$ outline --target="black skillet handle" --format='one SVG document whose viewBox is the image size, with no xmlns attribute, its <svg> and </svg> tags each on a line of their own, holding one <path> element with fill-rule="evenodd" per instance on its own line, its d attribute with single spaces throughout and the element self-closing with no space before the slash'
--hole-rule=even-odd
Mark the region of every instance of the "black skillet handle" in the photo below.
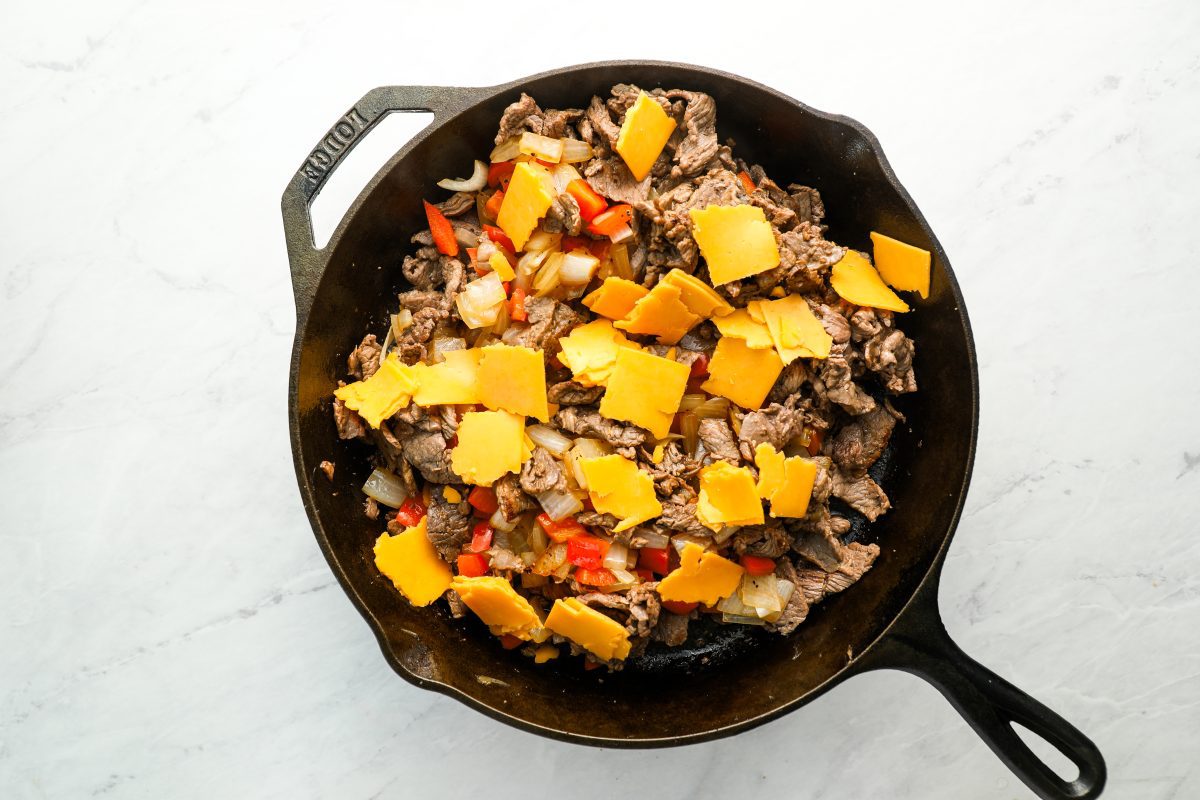
<svg viewBox="0 0 1200 800">
<path fill-rule="evenodd" d="M 291 180 L 282 197 L 282 212 L 298 316 L 305 317 L 315 291 L 324 259 L 324 250 L 315 246 L 310 209 L 311 202 L 344 158 L 385 115 L 394 112 L 426 111 L 434 114 L 434 125 L 463 107 L 473 94 L 473 90 L 453 87 L 407 86 L 378 87 L 369 92 L 338 120 L 310 153 Z"/>
<path fill-rule="evenodd" d="M 941 619 L 937 603 L 937 575 L 932 575 L 887 636 L 864 654 L 858 666 L 864 670 L 887 668 L 906 671 L 921 677 L 940 691 L 996 754 L 1037 796 L 1046 800 L 1089 800 L 1100 795 L 1106 782 L 1106 765 L 1096 745 L 1064 718 L 968 656 L 950 638 Z M 1081 774 L 1073 781 L 1064 781 L 1025 744 L 1011 725 L 1016 722 L 1052 744 L 1077 766 Z"/>
</svg>

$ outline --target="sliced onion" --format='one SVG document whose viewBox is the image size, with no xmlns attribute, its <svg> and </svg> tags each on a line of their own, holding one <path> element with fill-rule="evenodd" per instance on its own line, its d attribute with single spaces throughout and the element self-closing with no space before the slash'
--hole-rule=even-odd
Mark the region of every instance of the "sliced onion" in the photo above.
<svg viewBox="0 0 1200 800">
<path fill-rule="evenodd" d="M 364 484 L 362 490 L 369 497 L 386 506 L 393 508 L 399 508 L 407 498 L 408 490 L 401 479 L 392 473 L 379 469 L 375 469 Z"/>
<path fill-rule="evenodd" d="M 440 363 L 444 361 L 446 352 L 466 349 L 466 343 L 465 339 L 454 337 L 435 337 L 431 345 L 429 363 Z"/>
<path fill-rule="evenodd" d="M 553 521 L 558 521 L 582 511 L 584 507 L 582 503 L 575 495 L 565 491 L 561 492 L 552 490 L 538 494 L 535 496 L 545 512 Z"/>
<path fill-rule="evenodd" d="M 624 569 L 610 569 L 614 576 L 615 582 L 600 588 L 604 591 L 611 592 L 626 590 L 632 588 L 641 582 L 639 578 L 634 574 Z"/>
<path fill-rule="evenodd" d="M 627 565 L 629 549 L 624 543 L 617 541 L 613 541 L 610 545 L 603 560 L 603 566 L 616 573 L 617 570 L 625 570 Z"/>
<path fill-rule="evenodd" d="M 546 577 L 532 572 L 526 572 L 520 574 L 520 583 L 522 588 L 536 588 L 546 585 L 548 581 Z M 527 554 L 523 553 L 522 558 Z"/>
<path fill-rule="evenodd" d="M 678 553 L 682 554 L 683 551 L 688 544 L 695 544 L 706 550 L 712 542 L 711 537 L 702 536 L 694 534 L 677 534 L 671 537 L 671 543 Z"/>
<path fill-rule="evenodd" d="M 643 542 L 643 547 L 657 549 L 662 549 L 668 547 L 670 543 L 670 537 L 649 529 L 639 529 L 635 535 L 639 540 Z"/>
<path fill-rule="evenodd" d="M 520 137 L 514 136 L 497 145 L 491 152 L 489 158 L 490 162 L 494 164 L 514 159 L 521 153 L 520 146 Z"/>
<path fill-rule="evenodd" d="M 391 330 L 395 338 L 400 338 L 405 330 L 412 325 L 413 320 L 413 316 L 411 311 L 407 309 L 401 309 L 398 313 L 390 315 L 391 326 Z"/>
<path fill-rule="evenodd" d="M 721 618 L 723 623 L 761 626 L 765 625 L 765 620 L 761 619 L 756 616 L 745 616 L 723 613 Z"/>
<path fill-rule="evenodd" d="M 708 418 L 713 419 L 723 419 L 727 415 L 729 408 L 729 400 L 723 397 L 712 397 L 692 410 L 692 412 L 697 418 L 702 419 Z"/>
<path fill-rule="evenodd" d="M 763 618 L 769 622 L 774 622 L 778 620 L 782 614 L 782 610 L 786 608 L 795 588 L 795 584 L 785 579 L 776 579 L 777 594 L 779 599 L 779 607 L 781 611 L 769 614 Z"/>
<path fill-rule="evenodd" d="M 713 539 L 715 543 L 719 545 L 723 544 L 739 530 L 741 526 L 726 525 L 721 530 L 714 534 Z"/>
<path fill-rule="evenodd" d="M 590 143 L 584 141 L 566 138 L 560 140 L 563 144 L 563 148 L 560 161 L 568 163 L 577 163 L 586 161 L 592 158 L 593 152 Z"/>
<path fill-rule="evenodd" d="M 510 521 L 506 518 L 501 510 L 497 508 L 490 518 L 489 523 L 493 528 L 499 531 L 508 532 L 513 531 L 516 527 L 519 520 L 519 516 L 515 519 Z"/>
<path fill-rule="evenodd" d="M 610 240 L 615 244 L 617 244 L 625 242 L 632 238 L 634 234 L 633 230 L 627 222 L 609 236 Z"/>
<path fill-rule="evenodd" d="M 612 262 L 615 275 L 628 280 L 632 280 L 634 275 L 629 258 L 627 245 L 623 244 L 618 244 L 610 249 L 610 258 Z"/>
<path fill-rule="evenodd" d="M 756 616 L 754 608 L 746 605 L 742 602 L 736 590 L 734 593 L 724 598 L 716 604 L 715 608 L 723 613 L 740 616 Z"/>
<path fill-rule="evenodd" d="M 531 425 L 524 430 L 534 443 L 559 456 L 567 452 L 573 446 L 573 441 L 558 430 L 545 425 Z"/>
<path fill-rule="evenodd" d="M 744 574 L 738 590 L 739 599 L 746 605 L 754 608 L 760 617 L 770 613 L 781 611 L 776 581 L 774 574 L 759 576 Z"/>
<path fill-rule="evenodd" d="M 706 401 L 707 397 L 705 394 L 684 394 L 680 401 L 679 412 L 688 412 L 692 411 L 697 407 Z"/>
<path fill-rule="evenodd" d="M 487 179 L 488 166 L 481 161 L 475 159 L 472 176 L 467 179 L 443 179 L 437 182 L 438 187 L 451 191 L 462 192 L 475 192 L 485 188 Z"/>
<path fill-rule="evenodd" d="M 687 412 L 679 415 L 679 425 L 680 431 L 683 436 L 684 447 L 687 454 L 693 456 L 698 452 L 699 439 L 698 435 L 699 419 L 691 412 Z"/>
<path fill-rule="evenodd" d="M 452 226 L 456 240 L 462 248 L 474 247 L 478 244 L 479 234 L 471 228 L 464 224 L 454 224 Z"/>
<path fill-rule="evenodd" d="M 492 326 L 491 330 L 494 335 L 500 336 L 508 329 L 511 319 L 509 313 L 509 307 L 507 303 L 501 303 L 498 309 L 496 321 Z"/>
<path fill-rule="evenodd" d="M 502 282 L 496 272 L 490 272 L 482 277 L 466 285 L 456 298 L 456 303 L 460 316 L 467 327 L 475 329 L 491 326 L 496 322 L 500 309 L 506 298 Z"/>
<path fill-rule="evenodd" d="M 554 163 L 560 162 L 564 148 L 562 140 L 547 137 L 527 131 L 521 134 L 518 145 L 519 152 L 547 162 Z"/>
<path fill-rule="evenodd" d="M 574 286 L 586 285 L 591 279 L 599 263 L 598 259 L 589 253 L 574 251 L 563 255 L 559 271 L 559 280 L 563 285 Z"/>
<path fill-rule="evenodd" d="M 554 252 L 546 259 L 534 280 L 532 286 L 537 296 L 543 296 L 552 291 L 560 285 L 559 274 L 563 256 L 562 252 Z"/>
<path fill-rule="evenodd" d="M 550 233 L 538 228 L 531 234 L 526 243 L 523 252 L 528 253 L 532 251 L 544 251 L 554 249 L 559 243 L 562 237 L 562 233 Z"/>
<path fill-rule="evenodd" d="M 568 163 L 561 163 L 552 170 L 552 176 L 556 192 L 561 194 L 567 191 L 567 187 L 573 180 L 582 179 L 582 177 L 578 171 Z"/>
<path fill-rule="evenodd" d="M 566 563 L 567 547 L 566 543 L 555 543 L 545 549 L 535 562 L 532 568 L 536 574 L 547 576 L 554 574 L 565 565 L 569 568 L 570 564 Z"/>
<path fill-rule="evenodd" d="M 547 535 L 540 525 L 535 522 L 528 528 L 526 537 L 531 550 L 536 554 L 540 555 L 549 545 L 549 539 Z"/>
</svg>

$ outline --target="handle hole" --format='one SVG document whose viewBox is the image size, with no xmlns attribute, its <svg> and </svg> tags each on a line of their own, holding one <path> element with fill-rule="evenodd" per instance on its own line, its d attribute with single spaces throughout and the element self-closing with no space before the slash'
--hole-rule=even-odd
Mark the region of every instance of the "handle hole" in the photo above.
<svg viewBox="0 0 1200 800">
<path fill-rule="evenodd" d="M 1079 766 L 1053 744 L 1036 733 L 1017 722 L 1010 722 L 1014 731 L 1038 758 L 1066 783 L 1072 783 L 1080 777 L 1081 772 Z"/>
<path fill-rule="evenodd" d="M 429 112 L 389 112 L 367 133 L 360 136 L 357 144 L 351 152 L 347 153 L 310 204 L 310 216 L 312 220 L 314 243 L 317 248 L 324 248 L 361 190 L 387 161 L 412 138 L 433 121 L 434 114 Z"/>
</svg>

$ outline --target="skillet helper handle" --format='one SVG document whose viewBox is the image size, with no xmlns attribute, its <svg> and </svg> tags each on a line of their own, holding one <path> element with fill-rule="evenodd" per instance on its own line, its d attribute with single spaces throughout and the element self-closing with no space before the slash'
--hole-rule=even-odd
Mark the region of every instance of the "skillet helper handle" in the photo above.
<svg viewBox="0 0 1200 800">
<path fill-rule="evenodd" d="M 282 212 L 294 293 L 298 311 L 303 317 L 314 294 L 323 263 L 324 249 L 315 247 L 310 204 L 339 164 L 383 117 L 392 112 L 433 112 L 435 125 L 463 107 L 472 94 L 472 90 L 453 87 L 419 86 L 388 86 L 372 89 L 339 118 L 313 149 L 292 178 L 282 197 Z"/>
<path fill-rule="evenodd" d="M 1089 800 L 1100 796 L 1106 782 L 1105 761 L 1095 744 L 1063 717 L 971 658 L 951 639 L 941 619 L 936 600 L 936 580 L 925 586 L 914 604 L 884 641 L 863 655 L 863 669 L 893 668 L 920 676 L 940 691 L 991 749 L 1037 796 L 1046 800 Z M 1079 776 L 1073 781 L 1062 780 L 1018 735 L 1012 725 L 1018 723 L 1050 743 L 1079 768 Z"/>
</svg>

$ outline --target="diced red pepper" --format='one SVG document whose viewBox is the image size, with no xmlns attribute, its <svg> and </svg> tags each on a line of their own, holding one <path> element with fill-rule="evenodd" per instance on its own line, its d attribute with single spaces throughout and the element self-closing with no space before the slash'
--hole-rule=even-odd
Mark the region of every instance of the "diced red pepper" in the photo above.
<svg viewBox="0 0 1200 800">
<path fill-rule="evenodd" d="M 564 235 L 560 241 L 560 248 L 563 253 L 569 253 L 577 249 L 590 250 L 590 244 L 596 240 L 589 237 Z"/>
<path fill-rule="evenodd" d="M 594 191 L 590 185 L 583 179 L 574 179 L 567 184 L 566 190 L 578 203 L 580 210 L 580 214 L 584 221 L 590 222 L 607 208 L 607 203 L 603 197 Z"/>
<path fill-rule="evenodd" d="M 557 543 L 566 542 L 578 535 L 587 535 L 587 530 L 572 517 L 557 521 L 552 520 L 546 513 L 539 513 L 536 518 L 538 523 L 550 538 Z"/>
<path fill-rule="evenodd" d="M 617 582 L 614 574 L 609 570 L 603 567 L 594 569 L 581 567 L 576 569 L 574 576 L 576 581 L 581 584 L 599 587 L 607 586 Z"/>
<path fill-rule="evenodd" d="M 587 660 L 583 661 L 583 669 L 586 671 L 591 671 L 600 668 L 602 665 L 598 662 Z"/>
<path fill-rule="evenodd" d="M 644 582 L 652 582 L 654 578 L 652 571 L 648 569 L 640 568 L 636 568 L 632 571 Z"/>
<path fill-rule="evenodd" d="M 612 207 L 594 218 L 586 228 L 587 232 L 599 236 L 611 236 L 620 232 L 623 227 L 631 222 L 633 218 L 633 207 L 627 204 L 621 204 Z"/>
<path fill-rule="evenodd" d="M 480 577 L 486 575 L 489 570 L 489 563 L 486 557 L 480 554 L 474 553 L 469 553 L 458 556 L 457 561 L 458 574 L 465 577 Z"/>
<path fill-rule="evenodd" d="M 512 160 L 490 164 L 488 172 L 487 184 L 492 187 L 500 186 L 505 189 L 515 169 L 516 162 Z"/>
<path fill-rule="evenodd" d="M 558 165 L 556 162 L 550 162 L 536 157 L 532 157 L 531 160 L 547 168 L 552 169 Z"/>
<path fill-rule="evenodd" d="M 756 191 L 756 187 L 750 175 L 744 171 L 740 171 L 737 176 L 743 185 L 747 193 L 752 194 Z"/>
<path fill-rule="evenodd" d="M 513 291 L 510 303 L 510 319 L 517 321 L 527 321 L 527 312 L 525 307 L 526 291 L 518 287 Z"/>
<path fill-rule="evenodd" d="M 825 433 L 824 429 L 814 429 L 811 436 L 807 449 L 810 456 L 816 456 L 820 451 Z"/>
<path fill-rule="evenodd" d="M 467 549 L 473 553 L 481 553 L 491 548 L 494 531 L 490 524 L 486 521 L 481 521 L 474 526 L 472 538 Z"/>
<path fill-rule="evenodd" d="M 690 370 L 690 378 L 703 378 L 708 375 L 709 358 L 705 353 L 700 353 L 696 359 L 691 363 Z"/>
<path fill-rule="evenodd" d="M 422 518 L 426 516 L 427 510 L 426 506 L 418 499 L 414 496 L 409 496 L 402 504 L 395 514 L 395 519 L 407 527 L 412 527 L 418 524 Z"/>
<path fill-rule="evenodd" d="M 477 261 L 477 254 L 478 248 L 466 248 L 466 252 L 471 262 L 473 263 Z"/>
<path fill-rule="evenodd" d="M 488 200 L 485 205 L 485 211 L 493 220 L 497 217 L 504 199 L 505 194 L 503 190 L 497 190 Z"/>
<path fill-rule="evenodd" d="M 751 555 L 742 555 L 739 562 L 750 576 L 764 576 L 774 573 L 776 564 L 773 559 Z"/>
<path fill-rule="evenodd" d="M 638 552 L 638 566 L 644 568 L 651 570 L 661 575 L 666 575 L 669 571 L 669 554 L 667 548 L 641 548 Z"/>
<path fill-rule="evenodd" d="M 578 567 L 588 569 L 599 569 L 603 567 L 603 561 L 610 546 L 609 542 L 587 534 L 573 536 L 567 543 L 567 551 L 566 560 Z"/>
<path fill-rule="evenodd" d="M 482 225 L 484 231 L 492 242 L 514 253 L 516 252 L 515 246 L 511 240 L 500 227 L 487 224 Z"/>
<path fill-rule="evenodd" d="M 524 643 L 523 640 L 511 634 L 504 634 L 499 637 L 502 647 L 507 650 L 511 650 L 521 646 Z"/>
<path fill-rule="evenodd" d="M 591 240 L 588 249 L 590 253 L 600 261 L 607 259 L 613 244 L 610 240 L 599 239 L 595 240 Z"/>
<path fill-rule="evenodd" d="M 469 504 L 478 511 L 485 514 L 490 517 L 498 508 L 498 502 L 494 491 L 488 487 L 476 486 L 470 492 L 467 499 Z"/>
<path fill-rule="evenodd" d="M 438 208 L 427 201 L 423 201 L 427 219 L 435 246 L 440 253 L 453 257 L 459 254 L 459 246 L 452 225 Z"/>
<path fill-rule="evenodd" d="M 688 614 L 699 606 L 699 603 L 668 600 L 662 600 L 661 604 L 663 608 L 672 613 L 682 615 Z"/>
</svg>

